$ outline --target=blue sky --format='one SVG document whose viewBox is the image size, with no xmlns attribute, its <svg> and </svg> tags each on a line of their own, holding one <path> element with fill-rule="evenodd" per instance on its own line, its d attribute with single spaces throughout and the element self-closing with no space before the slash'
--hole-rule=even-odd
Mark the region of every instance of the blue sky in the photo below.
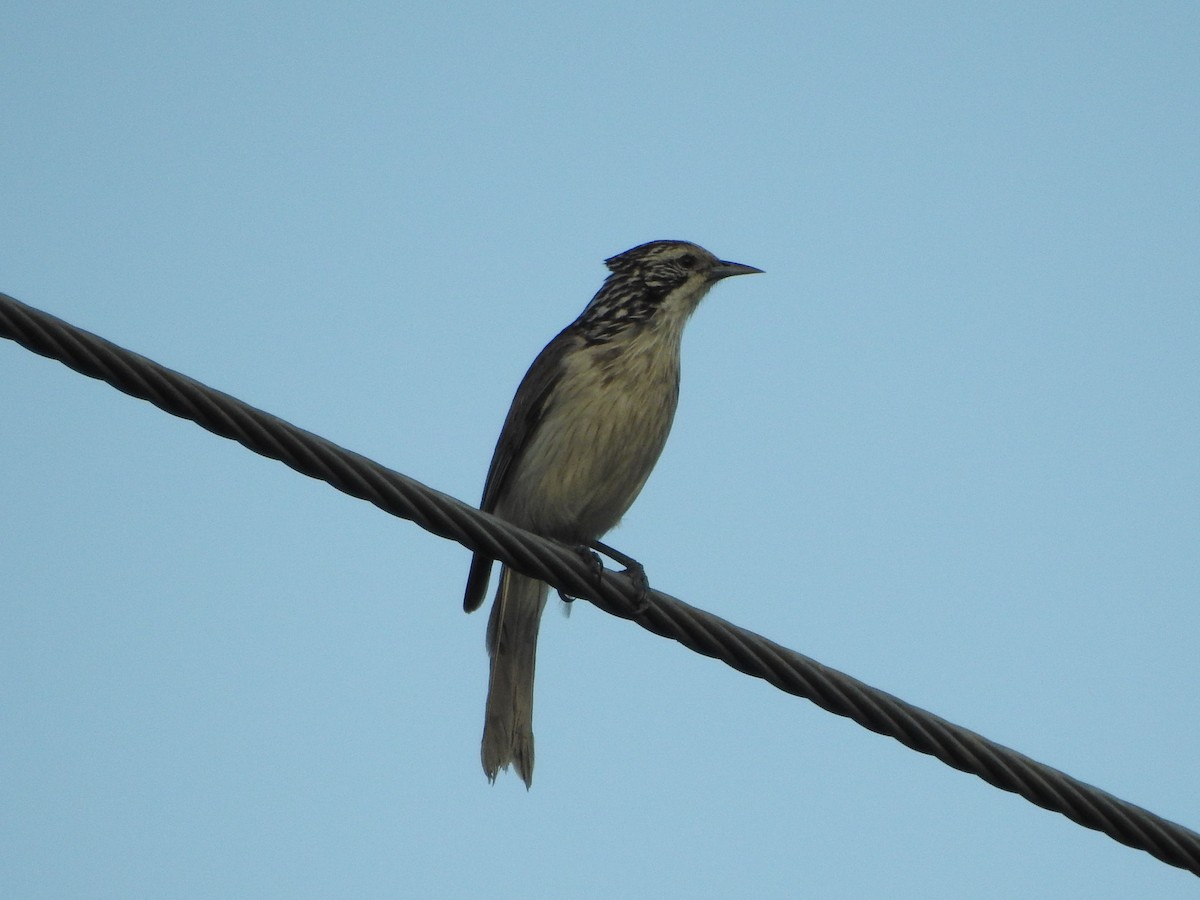
<svg viewBox="0 0 1200 900">
<path fill-rule="evenodd" d="M 653 584 L 1178 822 L 1199 828 L 1200 538 L 1200 8 L 1192 4 L 605 4 L 245 4 L 8 4 L 0 37 L 0 289 L 468 501 L 475 501 L 512 392 L 532 357 L 593 295 L 607 256 L 649 239 L 686 238 L 768 274 L 719 285 L 688 326 L 680 412 L 660 466 L 611 542 L 643 560 Z M 534 790 L 510 776 L 489 787 L 477 762 L 486 676 L 485 617 L 460 611 L 468 552 L 6 342 L 0 346 L 0 560 L 6 585 L 0 615 L 0 894 L 25 897 L 442 896 L 1193 897 L 1194 878 L 587 606 L 546 618 L 539 653 Z"/>
</svg>

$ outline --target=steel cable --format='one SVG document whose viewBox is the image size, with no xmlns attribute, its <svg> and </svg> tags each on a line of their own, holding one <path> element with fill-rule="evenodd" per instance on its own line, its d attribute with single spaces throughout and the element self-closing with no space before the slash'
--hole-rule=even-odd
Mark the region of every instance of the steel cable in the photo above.
<svg viewBox="0 0 1200 900">
<path fill-rule="evenodd" d="M 1200 834 L 1156 815 L 729 622 L 654 589 L 640 606 L 633 585 L 626 576 L 606 570 L 601 577 L 577 551 L 521 530 L 386 467 L 50 315 L 0 293 L 0 335 L 198 425 L 389 512 L 544 580 L 567 594 L 588 599 L 598 607 L 797 696 L 965 772 L 1166 862 L 1200 876 Z"/>
</svg>

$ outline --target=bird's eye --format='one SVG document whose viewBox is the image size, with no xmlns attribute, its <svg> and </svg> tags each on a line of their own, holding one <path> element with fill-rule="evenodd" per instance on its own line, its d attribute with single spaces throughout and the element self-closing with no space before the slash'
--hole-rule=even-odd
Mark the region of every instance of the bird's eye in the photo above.
<svg viewBox="0 0 1200 900">
<path fill-rule="evenodd" d="M 692 254 L 687 254 L 679 258 L 679 262 L 682 267 L 689 270 L 694 268 L 697 263 L 697 258 Z"/>
</svg>

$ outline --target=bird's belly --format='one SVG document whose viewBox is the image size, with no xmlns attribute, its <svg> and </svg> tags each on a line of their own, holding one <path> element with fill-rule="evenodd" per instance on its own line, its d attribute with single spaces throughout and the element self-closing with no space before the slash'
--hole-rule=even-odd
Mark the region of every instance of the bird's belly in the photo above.
<svg viewBox="0 0 1200 900">
<path fill-rule="evenodd" d="M 558 386 L 553 403 L 518 464 L 518 471 L 497 512 L 532 530 L 564 540 L 582 542 L 597 539 L 619 522 L 642 488 L 662 450 L 673 420 L 679 390 L 676 366 L 638 366 L 636 360 L 624 359 L 621 366 L 592 365 L 566 374 Z"/>
</svg>

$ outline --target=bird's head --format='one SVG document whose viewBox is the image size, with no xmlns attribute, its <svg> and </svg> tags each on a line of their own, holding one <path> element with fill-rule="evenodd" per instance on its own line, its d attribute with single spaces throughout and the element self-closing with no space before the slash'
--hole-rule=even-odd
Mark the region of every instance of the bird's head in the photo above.
<svg viewBox="0 0 1200 900">
<path fill-rule="evenodd" d="M 606 264 L 613 274 L 638 281 L 649 290 L 666 293 L 686 286 L 708 287 L 717 281 L 734 275 L 760 273 L 762 269 L 721 260 L 702 247 L 687 241 L 660 240 L 642 244 L 606 260 Z"/>
<path fill-rule="evenodd" d="M 660 319 L 662 313 L 681 324 L 695 309 L 708 290 L 718 281 L 731 276 L 762 272 L 758 268 L 722 260 L 698 245 L 687 241 L 661 240 L 643 244 L 605 260 L 611 273 L 581 317 L 581 324 L 593 342 L 604 342 L 630 327 Z"/>
</svg>

